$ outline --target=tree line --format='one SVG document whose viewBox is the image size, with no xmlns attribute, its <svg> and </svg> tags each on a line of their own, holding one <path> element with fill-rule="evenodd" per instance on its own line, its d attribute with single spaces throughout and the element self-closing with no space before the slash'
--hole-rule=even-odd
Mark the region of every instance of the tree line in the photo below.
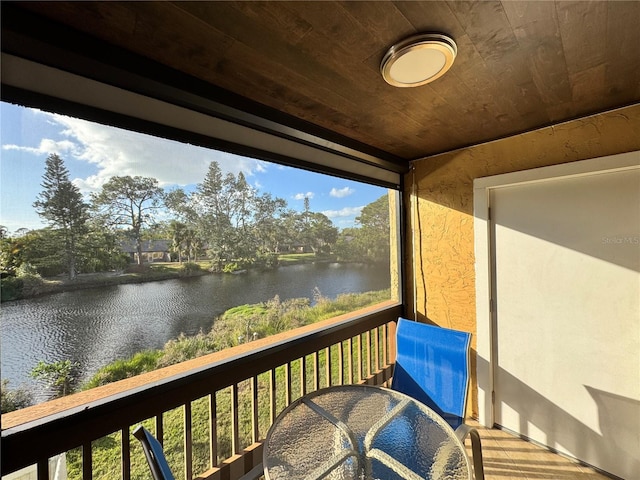
<svg viewBox="0 0 640 480">
<path fill-rule="evenodd" d="M 49 226 L 42 229 L 21 232 L 12 236 L 0 226 L 0 265 L 3 277 L 34 273 L 44 276 L 66 274 L 71 281 L 79 274 L 123 269 L 130 263 L 129 257 L 122 249 L 123 242 L 134 243 L 138 264 L 143 262 L 143 241 L 148 240 L 170 240 L 172 257 L 179 261 L 196 261 L 207 256 L 214 272 L 255 266 L 271 267 L 277 264 L 277 255 L 295 247 L 308 249 L 319 255 L 334 254 L 338 260 L 368 262 L 389 261 L 389 216 L 387 195 L 364 207 L 356 222 L 359 227 L 339 230 L 325 214 L 311 211 L 309 198 L 305 198 L 303 212 L 298 212 L 288 207 L 287 202 L 268 193 L 260 193 L 248 184 L 243 173 L 224 175 L 216 161 L 211 162 L 204 179 L 190 194 L 179 188 L 165 192 L 155 178 L 136 176 L 114 176 L 86 201 L 77 186 L 73 184 L 62 158 L 54 153 L 47 158 L 40 192 L 33 206 Z"/>
</svg>

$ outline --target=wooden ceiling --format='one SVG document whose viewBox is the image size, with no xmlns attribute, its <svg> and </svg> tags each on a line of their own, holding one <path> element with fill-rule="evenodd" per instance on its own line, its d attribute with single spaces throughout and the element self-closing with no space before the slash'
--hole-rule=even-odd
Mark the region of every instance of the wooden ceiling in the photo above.
<svg viewBox="0 0 640 480">
<path fill-rule="evenodd" d="M 172 2 L 23 2 L 16 5 L 112 44 L 292 116 L 408 161 L 638 102 L 640 98 L 640 1 L 567 1 L 423 1 L 389 2 L 376 1 L 318 2 L 306 1 Z M 419 32 L 443 32 L 455 38 L 459 53 L 451 70 L 436 82 L 417 88 L 394 88 L 385 83 L 379 73 L 380 60 L 391 44 Z"/>
</svg>

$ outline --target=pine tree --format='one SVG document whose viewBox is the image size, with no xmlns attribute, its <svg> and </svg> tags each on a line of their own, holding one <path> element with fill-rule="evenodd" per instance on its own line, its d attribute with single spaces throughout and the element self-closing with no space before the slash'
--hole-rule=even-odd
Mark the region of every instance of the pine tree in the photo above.
<svg viewBox="0 0 640 480">
<path fill-rule="evenodd" d="M 77 243 L 79 238 L 87 232 L 88 206 L 84 201 L 79 190 L 69 179 L 69 173 L 62 158 L 55 154 L 50 154 L 46 161 L 46 166 L 42 184 L 43 189 L 33 205 L 40 216 L 47 220 L 50 226 L 58 230 L 64 243 L 63 248 L 67 266 L 69 279 L 74 280 L 76 276 Z"/>
</svg>

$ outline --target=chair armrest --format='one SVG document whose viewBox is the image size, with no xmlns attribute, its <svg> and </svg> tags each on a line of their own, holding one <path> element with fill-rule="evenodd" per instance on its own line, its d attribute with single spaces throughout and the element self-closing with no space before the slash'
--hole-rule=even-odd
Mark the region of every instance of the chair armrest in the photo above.
<svg viewBox="0 0 640 480">
<path fill-rule="evenodd" d="M 483 462 L 480 437 L 477 429 L 473 428 L 465 424 L 461 424 L 455 431 L 457 438 L 464 444 L 466 437 L 469 436 L 471 440 L 472 452 L 472 459 L 473 463 L 475 480 L 484 480 L 484 475 Z"/>
</svg>

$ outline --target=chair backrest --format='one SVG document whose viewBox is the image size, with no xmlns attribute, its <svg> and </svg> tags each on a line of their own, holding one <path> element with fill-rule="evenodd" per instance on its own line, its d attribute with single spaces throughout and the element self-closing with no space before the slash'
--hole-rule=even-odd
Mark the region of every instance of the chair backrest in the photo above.
<svg viewBox="0 0 640 480">
<path fill-rule="evenodd" d="M 133 434 L 141 443 L 154 480 L 175 480 L 165 457 L 162 446 L 154 436 L 146 429 L 140 425 L 133 432 Z"/>
<path fill-rule="evenodd" d="M 465 411 L 469 381 L 469 358 L 471 333 L 463 332 L 416 322 L 400 318 L 396 330 L 396 346 L 397 354 L 392 383 L 392 388 L 415 398 L 434 410 L 441 416 L 455 429 L 464 422 Z"/>
</svg>

